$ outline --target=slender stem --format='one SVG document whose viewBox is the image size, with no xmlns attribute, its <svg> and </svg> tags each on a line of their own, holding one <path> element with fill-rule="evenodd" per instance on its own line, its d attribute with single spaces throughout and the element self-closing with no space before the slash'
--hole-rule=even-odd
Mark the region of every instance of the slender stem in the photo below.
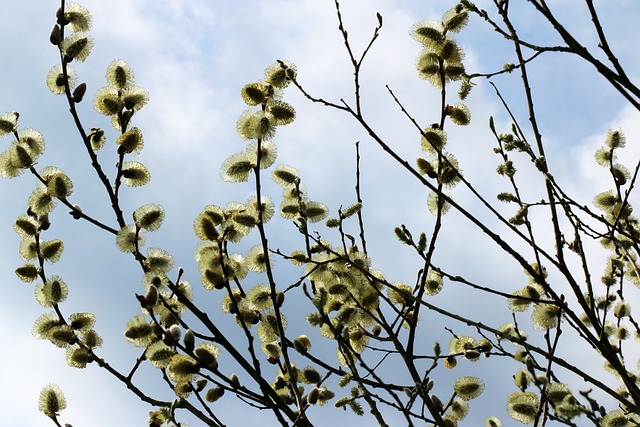
<svg viewBox="0 0 640 427">
<path fill-rule="evenodd" d="M 360 154 L 360 143 L 358 140 L 355 145 L 356 151 L 356 182 L 355 186 L 356 198 L 357 202 L 361 204 L 364 202 L 361 197 L 360 162 L 361 159 Z M 358 222 L 360 233 L 360 239 L 362 246 L 362 251 L 367 255 L 367 248 L 365 236 L 365 230 L 362 212 L 361 208 L 357 213 Z"/>
</svg>

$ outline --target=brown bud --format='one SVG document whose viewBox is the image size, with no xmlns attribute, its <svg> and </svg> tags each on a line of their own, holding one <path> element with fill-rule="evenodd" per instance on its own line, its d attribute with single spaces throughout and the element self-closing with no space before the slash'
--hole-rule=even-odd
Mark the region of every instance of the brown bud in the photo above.
<svg viewBox="0 0 640 427">
<path fill-rule="evenodd" d="M 40 222 L 40 229 L 42 230 L 48 230 L 51 224 L 49 220 L 49 216 L 48 213 L 38 217 L 38 221 Z"/>
<path fill-rule="evenodd" d="M 80 103 L 82 100 L 86 92 L 87 87 L 86 83 L 80 83 L 74 90 L 72 96 L 75 103 Z"/>
<path fill-rule="evenodd" d="M 151 285 L 145 295 L 146 303 L 146 308 L 150 309 L 154 307 L 157 303 L 158 299 L 158 292 L 156 287 L 152 285 Z"/>
<path fill-rule="evenodd" d="M 313 405 L 317 403 L 319 395 L 319 389 L 316 387 L 314 387 L 308 394 L 307 398 L 307 402 L 311 405 Z"/>
<path fill-rule="evenodd" d="M 184 336 L 183 340 L 184 344 L 185 347 L 188 352 L 192 352 L 195 346 L 195 336 L 191 329 L 187 329 Z"/>
<path fill-rule="evenodd" d="M 81 217 L 82 210 L 79 205 L 75 204 L 77 205 L 73 205 L 73 210 L 69 212 L 75 220 L 82 218 Z"/>
<path fill-rule="evenodd" d="M 208 382 L 206 379 L 201 379 L 196 382 L 196 385 L 195 390 L 199 392 L 201 392 L 206 386 Z"/>
<path fill-rule="evenodd" d="M 231 385 L 235 388 L 239 387 L 240 384 L 238 375 L 234 373 L 229 377 L 229 381 Z"/>
<path fill-rule="evenodd" d="M 277 292 L 276 297 L 276 303 L 278 307 L 280 307 L 282 306 L 285 299 L 285 294 L 282 292 Z"/>
<path fill-rule="evenodd" d="M 58 24 L 54 24 L 51 30 L 50 37 L 50 42 L 54 45 L 58 46 L 61 43 L 62 39 L 60 26 Z"/>
</svg>

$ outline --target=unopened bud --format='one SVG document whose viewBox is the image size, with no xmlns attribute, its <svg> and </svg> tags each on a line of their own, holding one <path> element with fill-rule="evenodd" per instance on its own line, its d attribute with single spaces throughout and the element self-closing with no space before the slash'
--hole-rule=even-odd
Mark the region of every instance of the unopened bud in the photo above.
<svg viewBox="0 0 640 427">
<path fill-rule="evenodd" d="M 77 205 L 73 205 L 73 210 L 69 212 L 72 217 L 77 220 L 78 219 L 82 218 L 81 217 L 82 210 L 80 206 L 76 204 Z"/>
<path fill-rule="evenodd" d="M 59 7 L 56 12 L 56 17 L 59 24 L 64 25 L 64 16 L 63 9 L 60 7 Z"/>
<path fill-rule="evenodd" d="M 184 336 L 183 340 L 184 344 L 185 347 L 188 352 L 192 352 L 195 347 L 195 336 L 193 332 L 191 329 L 187 329 Z"/>
<path fill-rule="evenodd" d="M 38 217 L 38 219 L 40 223 L 40 229 L 42 230 L 48 230 L 51 224 L 49 220 L 49 215 L 48 213 Z"/>
<path fill-rule="evenodd" d="M 234 373 L 229 377 L 229 381 L 231 385 L 235 388 L 239 387 L 240 384 L 238 375 Z"/>
<path fill-rule="evenodd" d="M 87 87 L 86 83 L 80 83 L 74 90 L 72 95 L 75 103 L 80 103 L 82 100 L 86 92 Z"/>
<path fill-rule="evenodd" d="M 178 325 L 171 325 L 165 332 L 165 334 L 169 336 L 174 342 L 179 340 L 181 335 L 182 335 L 182 331 Z"/>
<path fill-rule="evenodd" d="M 444 406 L 442 402 L 436 395 L 432 394 L 430 397 L 432 402 L 439 412 L 441 412 L 444 408 Z"/>
<path fill-rule="evenodd" d="M 144 308 L 149 308 L 149 309 L 153 307 L 157 304 L 158 298 L 158 292 L 156 287 L 152 285 L 151 285 L 147 291 L 146 295 L 145 293 L 146 307 Z"/>
<path fill-rule="evenodd" d="M 307 398 L 307 402 L 311 405 L 313 405 L 317 403 L 319 395 L 319 389 L 316 387 L 315 387 L 308 393 Z"/>
<path fill-rule="evenodd" d="M 285 294 L 282 292 L 278 292 L 276 295 L 276 303 L 278 307 L 280 307 L 282 306 L 285 299 Z"/>
<path fill-rule="evenodd" d="M 50 41 L 52 44 L 57 46 L 61 43 L 62 39 L 60 26 L 56 24 L 54 24 L 51 30 L 50 37 Z"/>
<path fill-rule="evenodd" d="M 145 295 L 141 295 L 135 294 L 136 297 L 140 304 L 142 308 L 152 311 L 153 308 L 156 304 L 158 300 L 158 294 L 157 290 L 155 286 L 151 285 Z"/>
<path fill-rule="evenodd" d="M 530 357 L 529 357 L 525 360 L 525 364 L 529 372 L 535 372 L 535 364 L 532 358 Z"/>
</svg>

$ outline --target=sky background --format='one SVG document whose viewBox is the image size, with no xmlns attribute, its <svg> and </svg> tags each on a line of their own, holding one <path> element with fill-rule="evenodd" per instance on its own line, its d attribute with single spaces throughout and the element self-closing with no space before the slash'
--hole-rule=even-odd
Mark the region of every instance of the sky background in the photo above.
<svg viewBox="0 0 640 427">
<path fill-rule="evenodd" d="M 85 127 L 104 127 L 114 137 L 109 120 L 93 111 L 92 94 L 103 85 L 105 69 L 114 58 L 127 60 L 135 72 L 137 83 L 149 91 L 151 101 L 133 120 L 145 135 L 145 148 L 138 158 L 153 174 L 149 186 L 125 190 L 122 201 L 128 212 L 145 203 L 161 203 L 167 211 L 163 228 L 147 237 L 147 246 L 168 249 L 196 289 L 201 285 L 192 251 L 197 243 L 191 224 L 204 205 L 247 200 L 254 185 L 223 183 L 218 170 L 225 157 L 246 147 L 235 131 L 236 118 L 247 108 L 239 95 L 242 85 L 262 79 L 264 68 L 280 58 L 296 63 L 300 82 L 313 94 L 334 101 L 352 101 L 352 72 L 337 26 L 332 0 L 208 1 L 89 0 L 82 3 L 93 14 L 93 52 L 83 64 L 73 64 L 80 81 L 88 84 L 88 94 L 78 108 Z M 293 87 L 283 97 L 298 110 L 295 123 L 279 129 L 274 141 L 278 148 L 278 163 L 297 167 L 312 199 L 326 203 L 333 212 L 354 202 L 354 143 L 361 140 L 364 213 L 373 265 L 390 279 L 413 283 L 421 262 L 394 238 L 393 227 L 403 223 L 416 235 L 429 230 L 434 218 L 425 210 L 427 192 L 375 146 L 349 116 L 306 101 Z M 0 383 L 5 391 L 0 402 L 0 425 L 44 426 L 53 424 L 37 411 L 38 392 L 46 383 L 56 382 L 67 396 L 68 408 L 60 419 L 76 426 L 145 425 L 148 408 L 95 365 L 80 371 L 66 366 L 64 351 L 31 336 L 33 321 L 45 311 L 33 298 L 33 285 L 20 282 L 13 272 L 21 263 L 13 221 L 26 210 L 26 201 L 36 183 L 28 174 L 0 183 L 0 286 L 4 293 L 0 306 L 0 339 L 5 345 L 0 357 Z M 593 162 L 593 154 L 609 128 L 622 127 L 630 144 L 621 158 L 631 169 L 638 160 L 640 131 L 636 113 L 588 66 L 567 55 L 546 55 L 531 66 L 532 82 L 550 168 L 575 198 L 588 205 L 595 194 L 609 188 L 606 173 Z M 44 82 L 49 69 L 57 63 L 57 50 L 47 42 L 57 3 L 27 0 L 3 5 L 4 20 L 1 32 L 0 111 L 19 111 L 21 127 L 35 127 L 46 137 L 47 149 L 38 166 L 59 165 L 75 182 L 73 202 L 113 225 L 108 203 L 83 151 L 62 97 L 51 95 Z M 439 18 L 454 2 L 343 0 L 343 19 L 356 52 L 366 45 L 377 22 L 375 12 L 382 14 L 385 25 L 362 70 L 363 113 L 392 147 L 411 163 L 421 154 L 419 137 L 385 90 L 387 83 L 423 127 L 439 119 L 439 94 L 417 76 L 414 65 L 421 48 L 407 33 L 415 21 Z M 97 314 L 97 329 L 106 342 L 99 353 L 124 372 L 140 351 L 126 344 L 122 334 L 127 320 L 140 312 L 133 294 L 140 291 L 140 273 L 130 256 L 117 252 L 113 237 L 71 217 L 60 206 L 52 216 L 53 225 L 46 238 L 60 237 L 65 243 L 63 258 L 46 271 L 62 276 L 70 287 L 70 297 L 62 306 L 65 314 L 88 310 Z M 456 154 L 466 177 L 490 200 L 506 186 L 493 172 L 498 163 L 486 121 L 494 114 L 498 131 L 511 127 L 491 87 L 483 80 L 466 101 L 472 113 L 472 124 L 464 128 L 449 127 L 450 150 Z M 436 262 L 453 271 L 512 293 L 526 283 L 520 269 L 489 245 L 461 216 L 452 212 L 446 219 Z M 640 7 L 634 0 L 596 1 L 613 48 L 633 80 L 640 67 L 637 51 L 640 28 L 635 23 Z M 515 62 L 507 43 L 476 18 L 458 37 L 465 49 L 467 70 L 482 72 L 496 71 L 506 62 Z M 445 307 L 501 324 L 510 320 L 506 304 L 450 287 L 434 300 Z M 508 377 L 504 385 L 498 382 L 470 407 L 472 416 L 461 425 L 477 426 L 486 415 L 497 413 L 507 426 L 514 423 L 504 415 L 504 397 L 516 390 Z M 597 43 L 586 12 L 572 0 L 554 2 L 569 28 L 590 48 Z M 520 33 L 542 44 L 556 39 L 517 1 Z M 245 411 L 239 400 L 226 395 L 220 415 L 230 426 L 258 420 L 256 411 Z M 526 123 L 516 76 L 494 79 L 516 113 Z M 273 246 L 291 250 L 297 246 L 286 235 L 294 230 L 287 221 L 275 221 L 268 226 Z M 428 350 L 436 337 L 445 348 L 449 340 L 440 320 L 429 318 L 434 325 L 424 344 Z M 443 390 L 458 377 L 480 366 L 463 366 L 441 378 Z M 454 198 L 483 216 L 469 192 L 457 191 Z M 488 387 L 501 365 L 493 361 L 481 366 Z M 109 145 L 98 154 L 109 174 L 115 158 Z M 525 161 L 519 173 L 522 182 L 540 182 Z M 292 330 L 306 331 L 302 322 L 291 322 L 306 311 L 288 313 Z M 342 412 L 329 411 L 320 425 L 344 418 Z M 264 187 L 278 205 L 280 190 L 267 182 Z M 534 197 L 541 188 L 533 184 L 525 190 Z M 219 299 L 211 297 L 211 310 L 218 310 Z M 314 407 L 309 414 L 317 421 L 320 411 Z M 6 137 L 0 141 L 3 150 L 12 141 Z M 242 253 L 255 242 L 238 248 Z"/>
</svg>

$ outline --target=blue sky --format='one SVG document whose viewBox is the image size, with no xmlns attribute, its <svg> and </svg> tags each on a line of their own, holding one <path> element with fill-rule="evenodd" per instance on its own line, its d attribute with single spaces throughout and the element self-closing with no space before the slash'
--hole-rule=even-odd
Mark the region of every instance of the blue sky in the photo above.
<svg viewBox="0 0 640 427">
<path fill-rule="evenodd" d="M 253 185 L 222 183 L 218 166 L 230 154 L 244 149 L 245 143 L 235 134 L 236 117 L 246 108 L 238 93 L 244 84 L 261 79 L 264 68 L 280 58 L 298 65 L 299 79 L 310 92 L 335 101 L 352 98 L 351 71 L 339 34 L 332 0 L 203 1 L 90 0 L 82 3 L 93 15 L 94 50 L 85 63 L 74 65 L 80 81 L 88 82 L 88 95 L 79 107 L 86 127 L 98 126 L 111 130 L 108 121 L 92 109 L 92 93 L 104 84 L 104 69 L 114 58 L 125 59 L 133 67 L 137 83 L 149 90 L 151 101 L 135 118 L 145 137 L 145 148 L 138 160 L 148 165 L 153 177 L 148 187 L 127 190 L 122 202 L 130 211 L 145 203 L 161 203 L 166 209 L 165 226 L 148 238 L 148 245 L 169 249 L 196 289 L 200 283 L 192 252 L 198 241 L 192 232 L 192 221 L 205 204 L 247 200 Z M 394 238 L 392 228 L 404 222 L 411 230 L 428 230 L 434 220 L 425 210 L 426 192 L 376 147 L 348 116 L 305 101 L 292 87 L 284 95 L 297 111 L 298 119 L 276 135 L 280 163 L 297 167 L 312 197 L 325 203 L 333 210 L 353 202 L 353 143 L 362 140 L 364 208 L 373 263 L 390 279 L 412 283 L 420 262 Z M 31 336 L 32 321 L 45 311 L 34 300 L 32 286 L 21 283 L 12 271 L 22 263 L 17 252 L 19 239 L 12 229 L 13 220 L 23 213 L 35 180 L 27 175 L 0 183 L 1 286 L 5 293 L 0 306 L 0 338 L 5 344 L 0 371 L 0 382 L 7 391 L 0 403 L 0 422 L 4 425 L 27 426 L 52 425 L 37 409 L 38 390 L 49 381 L 61 385 L 69 404 L 61 419 L 74 425 L 144 425 L 148 408 L 95 366 L 79 371 L 66 366 L 64 352 Z M 20 126 L 37 128 L 46 138 L 47 149 L 39 164 L 63 167 L 75 183 L 74 201 L 112 224 L 106 200 L 80 146 L 62 97 L 51 95 L 44 82 L 48 71 L 57 61 L 57 51 L 47 42 L 56 7 L 55 3 L 27 0 L 5 4 L 1 49 L 4 64 L 0 72 L 0 111 L 20 111 Z M 622 127 L 630 142 L 640 138 L 637 114 L 588 67 L 564 55 L 548 55 L 532 66 L 534 90 L 550 164 L 556 175 L 584 203 L 590 203 L 594 194 L 607 188 L 607 177 L 595 165 L 592 154 L 609 128 Z M 438 119 L 438 93 L 417 77 L 414 64 L 421 47 L 407 35 L 411 25 L 418 20 L 439 18 L 454 2 L 343 0 L 343 16 L 352 41 L 358 49 L 365 45 L 376 23 L 375 12 L 381 12 L 385 26 L 363 69 L 363 112 L 397 151 L 411 162 L 420 154 L 419 138 L 388 95 L 383 85 L 388 84 L 420 123 L 426 125 Z M 124 371 L 138 354 L 121 336 L 127 320 L 139 312 L 133 294 L 140 291 L 140 275 L 131 258 L 116 251 L 112 237 L 71 219 L 60 206 L 54 215 L 49 236 L 63 238 L 66 250 L 60 262 L 49 267 L 49 272 L 65 277 L 71 293 L 62 310 L 96 312 L 97 328 L 106 341 L 101 353 Z M 449 138 L 465 174 L 490 199 L 506 185 L 492 173 L 498 163 L 486 124 L 489 115 L 495 115 L 498 129 L 510 126 L 489 85 L 482 81 L 467 100 L 472 113 L 472 125 L 451 130 Z M 437 263 L 509 291 L 517 290 L 526 280 L 518 267 L 504 262 L 500 253 L 489 251 L 472 227 L 453 212 L 447 220 Z M 598 1 L 605 24 L 612 23 L 611 43 L 631 76 L 637 76 L 640 65 L 636 52 L 640 28 L 633 22 L 640 8 L 633 0 Z M 476 19 L 461 35 L 468 69 L 484 72 L 499 69 L 504 62 L 514 61 L 507 44 Z M 567 0 L 556 2 L 560 12 L 589 46 L 596 46 L 587 16 Z M 487 315 L 486 305 L 451 288 L 437 302 L 479 317 Z M 237 399 L 227 398 L 220 414 L 231 426 L 256 420 L 256 412 L 245 412 Z M 521 14 L 522 32 L 537 40 L 548 40 L 547 29 L 525 10 Z M 285 234 L 292 229 L 285 220 L 270 225 L 275 247 L 290 247 Z M 516 107 L 521 99 L 515 84 L 501 78 L 494 80 Z M 499 386 L 487 391 L 485 398 L 501 416 L 503 398 Z M 473 426 L 490 413 L 471 402 L 472 417 L 462 424 Z M 501 301 L 490 316 L 498 325 L 509 320 L 506 305 Z M 638 161 L 640 149 L 631 143 L 622 160 L 631 167 Z M 100 155 L 106 168 L 116 161 L 106 147 Z M 463 367 L 443 378 L 443 386 L 472 367 Z M 474 204 L 468 193 L 454 193 L 463 203 Z M 533 180 L 537 175 L 523 167 L 520 178 Z M 277 187 L 266 185 L 275 201 L 280 196 Z M 434 327 L 444 346 L 447 334 Z M 212 298 L 211 307 L 217 311 L 219 300 Z M 489 375 L 499 368 L 487 366 Z"/>
</svg>

